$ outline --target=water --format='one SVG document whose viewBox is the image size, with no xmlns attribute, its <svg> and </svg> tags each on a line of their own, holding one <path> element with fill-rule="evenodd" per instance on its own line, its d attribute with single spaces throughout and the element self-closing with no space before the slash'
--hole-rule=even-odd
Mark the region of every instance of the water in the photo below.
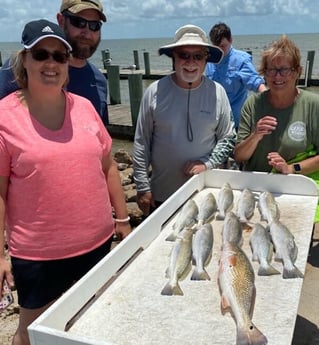
<svg viewBox="0 0 319 345">
<path fill-rule="evenodd" d="M 119 68 L 124 68 L 134 64 L 134 56 L 133 51 L 137 49 L 139 60 L 140 68 L 144 70 L 144 51 L 149 53 L 150 64 L 151 70 L 163 70 L 168 71 L 172 69 L 171 59 L 165 56 L 158 56 L 158 48 L 164 45 L 172 42 L 172 38 L 149 38 L 145 39 L 102 39 L 99 48 L 90 60 L 94 64 L 99 68 L 103 68 L 102 55 L 101 51 L 108 49 L 112 60 L 112 64 L 121 66 Z M 260 61 L 260 55 L 264 48 L 270 44 L 274 40 L 281 36 L 270 34 L 268 35 L 234 35 L 233 42 L 235 48 L 252 52 L 253 61 L 257 69 Z M 317 46 L 319 39 L 319 33 L 310 33 L 308 34 L 290 34 L 288 38 L 292 39 L 299 48 L 302 56 L 302 65 L 305 69 L 307 52 L 310 50 L 315 50 L 315 57 L 313 69 L 313 75 L 319 75 L 319 54 Z M 2 42 L 0 46 L 1 57 L 4 62 L 14 51 L 21 49 L 21 44 L 18 42 Z M 123 80 L 121 83 L 121 100 L 123 104 L 129 104 L 128 87 L 127 81 Z M 150 81 L 144 81 L 144 89 L 149 85 Z"/>
</svg>

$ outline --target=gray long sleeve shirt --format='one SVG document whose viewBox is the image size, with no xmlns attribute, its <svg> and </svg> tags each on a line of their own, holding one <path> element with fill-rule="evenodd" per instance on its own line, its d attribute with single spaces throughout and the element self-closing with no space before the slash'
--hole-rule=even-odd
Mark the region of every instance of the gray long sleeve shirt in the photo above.
<svg viewBox="0 0 319 345">
<path fill-rule="evenodd" d="M 208 169 L 215 168 L 225 161 L 234 148 L 236 138 L 230 105 L 225 91 L 220 84 L 214 82 L 203 76 L 203 80 L 199 87 L 192 89 L 184 89 L 177 86 L 170 75 L 152 83 L 144 93 L 140 108 L 135 135 L 133 151 L 134 177 L 138 192 L 152 191 L 155 200 L 164 201 L 182 185 L 188 178 L 183 172 L 183 167 L 187 161 L 201 160 Z M 187 130 L 187 114 L 189 114 L 189 125 Z M 149 170 L 151 166 L 152 171 L 151 178 L 149 178 Z"/>
</svg>

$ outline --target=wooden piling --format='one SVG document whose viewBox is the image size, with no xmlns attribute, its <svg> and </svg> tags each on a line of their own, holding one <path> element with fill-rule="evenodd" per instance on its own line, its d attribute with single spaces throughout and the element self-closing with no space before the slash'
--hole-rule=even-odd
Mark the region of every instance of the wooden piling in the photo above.
<svg viewBox="0 0 319 345">
<path fill-rule="evenodd" d="M 148 52 L 144 52 L 144 59 L 145 73 L 145 77 L 149 77 L 151 75 L 150 62 L 149 54 Z"/>
<path fill-rule="evenodd" d="M 138 50 L 134 50 L 133 52 L 134 58 L 134 65 L 136 66 L 136 70 L 139 70 L 140 69 L 139 58 Z"/>
<path fill-rule="evenodd" d="M 110 52 L 109 49 L 106 49 L 101 51 L 102 57 L 102 62 L 105 70 L 108 66 L 112 64 L 111 63 L 112 60 L 110 56 Z"/>
<path fill-rule="evenodd" d="M 131 115 L 133 128 L 135 129 L 141 100 L 143 93 L 143 91 L 142 74 L 138 73 L 140 74 L 132 74 L 128 76 L 129 91 L 130 103 Z"/>
<path fill-rule="evenodd" d="M 111 65 L 107 66 L 107 73 L 109 89 L 110 104 L 112 105 L 117 104 L 121 104 L 120 83 L 120 75 L 119 66 L 115 65 Z"/>
</svg>

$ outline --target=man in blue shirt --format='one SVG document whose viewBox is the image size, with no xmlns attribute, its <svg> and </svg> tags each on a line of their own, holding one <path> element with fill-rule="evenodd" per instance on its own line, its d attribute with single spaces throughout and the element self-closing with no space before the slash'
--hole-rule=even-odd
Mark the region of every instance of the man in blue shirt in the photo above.
<svg viewBox="0 0 319 345">
<path fill-rule="evenodd" d="M 237 50 L 232 47 L 232 37 L 230 28 L 224 23 L 218 23 L 212 27 L 209 35 L 212 43 L 222 49 L 224 53 L 224 58 L 219 64 L 207 63 L 206 68 L 206 74 L 209 79 L 219 82 L 225 89 L 230 102 L 235 123 L 236 130 L 238 129 L 241 109 L 248 95 L 248 91 L 261 92 L 266 90 L 264 79 L 257 73 L 253 65 L 251 55 L 243 51 Z"/>
<path fill-rule="evenodd" d="M 102 3 L 98 0 L 91 1 L 73 0 L 62 0 L 60 11 L 57 15 L 57 19 L 59 26 L 63 28 L 67 39 L 72 47 L 72 56 L 69 62 L 69 82 L 67 86 L 68 91 L 87 98 L 91 101 L 102 120 L 105 125 L 109 124 L 107 102 L 107 85 L 106 78 L 99 69 L 87 60 L 94 54 L 101 40 L 101 30 L 102 22 L 106 22 L 106 17 L 103 11 Z M 10 64 L 10 58 L 4 64 L 0 72 L 0 99 L 18 89 Z"/>
</svg>

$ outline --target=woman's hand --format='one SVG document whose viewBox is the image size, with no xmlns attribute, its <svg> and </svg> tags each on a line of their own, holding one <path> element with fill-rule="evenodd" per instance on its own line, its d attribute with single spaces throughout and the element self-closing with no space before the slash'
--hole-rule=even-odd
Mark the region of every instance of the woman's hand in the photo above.
<svg viewBox="0 0 319 345">
<path fill-rule="evenodd" d="M 269 165 L 271 166 L 279 172 L 283 174 L 289 174 L 294 172 L 292 171 L 291 170 L 291 165 L 288 165 L 284 158 L 280 156 L 281 155 L 277 152 L 269 152 L 267 156 Z"/>
</svg>

